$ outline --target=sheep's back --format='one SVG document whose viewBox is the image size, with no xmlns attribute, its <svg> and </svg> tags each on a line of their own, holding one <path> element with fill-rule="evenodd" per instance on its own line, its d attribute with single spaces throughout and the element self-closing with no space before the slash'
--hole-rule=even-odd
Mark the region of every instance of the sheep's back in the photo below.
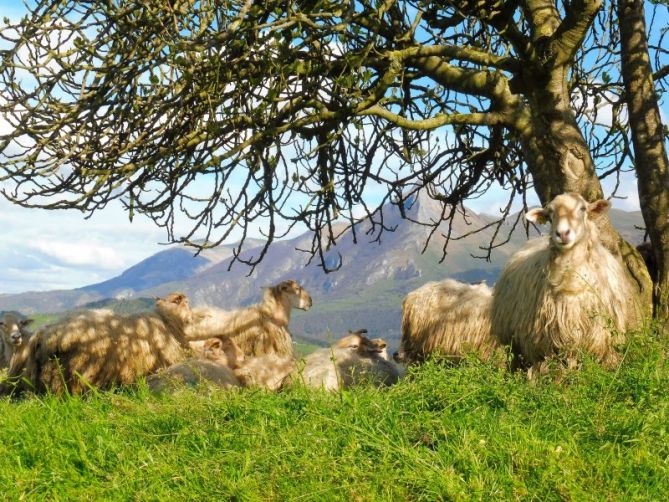
<svg viewBox="0 0 669 502">
<path fill-rule="evenodd" d="M 440 282 L 431 282 L 409 293 L 403 302 L 401 351 L 407 360 L 419 361 L 435 351 L 457 359 L 470 352 L 474 352 L 487 358 L 497 345 L 491 335 L 490 318 L 490 311 L 492 299 L 492 290 L 484 284 L 471 285 L 448 279 Z"/>
<path fill-rule="evenodd" d="M 211 361 L 199 359 L 190 359 L 183 362 L 171 366 L 162 371 L 147 378 L 147 383 L 152 391 L 156 392 L 160 392 L 170 388 L 181 386 L 192 386 L 204 383 L 208 383 L 223 388 L 231 388 L 241 386 L 240 382 L 231 369 L 221 364 Z"/>
<path fill-rule="evenodd" d="M 88 385 L 104 388 L 119 384 L 131 384 L 140 377 L 154 372 L 161 368 L 169 366 L 183 359 L 185 353 L 171 330 L 158 315 L 147 314 L 129 317 L 111 316 L 79 316 L 50 327 L 43 333 L 44 340 L 35 356 L 40 362 L 41 369 L 39 377 L 42 385 L 56 392 L 64 391 L 66 386 L 72 393 L 84 392 Z"/>
</svg>

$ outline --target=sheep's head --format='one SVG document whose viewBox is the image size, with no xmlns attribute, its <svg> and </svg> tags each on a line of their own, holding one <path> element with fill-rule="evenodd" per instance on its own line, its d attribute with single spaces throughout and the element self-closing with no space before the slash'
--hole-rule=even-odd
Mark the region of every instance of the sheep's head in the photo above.
<svg viewBox="0 0 669 502">
<path fill-rule="evenodd" d="M 550 221 L 551 227 L 550 240 L 553 247 L 561 251 L 568 250 L 572 248 L 586 236 L 590 230 L 588 220 L 604 213 L 610 208 L 610 201 L 602 199 L 589 203 L 581 196 L 575 193 L 566 193 L 557 196 L 543 208 L 532 209 L 526 213 L 526 220 L 542 225 Z"/>
<path fill-rule="evenodd" d="M 385 341 L 379 338 L 371 340 L 359 333 L 363 332 L 366 333 L 366 330 L 360 330 L 357 332 L 353 332 L 349 331 L 350 334 L 340 339 L 332 345 L 333 347 L 339 349 L 347 349 L 361 357 L 374 358 L 380 357 L 386 359 L 387 359 L 387 345 Z"/>
<path fill-rule="evenodd" d="M 177 292 L 168 294 L 165 298 L 156 298 L 155 305 L 156 310 L 161 316 L 187 323 L 192 320 L 192 311 L 191 311 L 188 299 L 185 294 Z"/>
<path fill-rule="evenodd" d="M 286 280 L 273 287 L 272 290 L 279 296 L 289 303 L 291 307 L 303 310 L 309 310 L 313 304 L 311 296 L 294 280 Z"/>
<path fill-rule="evenodd" d="M 10 345 L 18 347 L 24 342 L 28 335 L 28 334 L 24 328 L 34 321 L 31 319 L 23 319 L 13 314 L 4 314 L 0 319 L 0 332 L 5 341 Z"/>
<path fill-rule="evenodd" d="M 238 368 L 244 362 L 245 356 L 243 352 L 233 340 L 228 338 L 213 338 L 205 341 L 203 352 L 205 358 L 214 361 L 221 363 L 232 369 Z"/>
</svg>

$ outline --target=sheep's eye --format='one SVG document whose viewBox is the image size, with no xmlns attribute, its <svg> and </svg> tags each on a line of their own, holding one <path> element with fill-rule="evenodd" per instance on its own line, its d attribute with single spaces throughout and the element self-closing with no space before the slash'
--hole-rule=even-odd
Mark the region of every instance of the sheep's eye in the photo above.
<svg viewBox="0 0 669 502">
<path fill-rule="evenodd" d="M 355 349 L 356 349 L 360 346 L 358 345 L 350 345 L 350 348 Z"/>
<path fill-rule="evenodd" d="M 583 213 L 585 213 L 587 208 L 584 206 L 580 208 L 580 212 Z"/>
</svg>

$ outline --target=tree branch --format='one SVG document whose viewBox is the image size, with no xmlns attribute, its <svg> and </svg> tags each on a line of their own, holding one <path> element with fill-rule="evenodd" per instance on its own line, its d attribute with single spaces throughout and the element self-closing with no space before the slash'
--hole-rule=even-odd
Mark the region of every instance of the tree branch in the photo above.
<svg viewBox="0 0 669 502">
<path fill-rule="evenodd" d="M 496 125 L 502 123 L 502 115 L 492 112 L 464 114 L 439 114 L 428 119 L 420 120 L 411 120 L 394 113 L 378 105 L 375 105 L 364 110 L 357 112 L 358 115 L 366 116 L 371 115 L 383 118 L 396 125 L 405 129 L 416 130 L 431 130 L 445 125 L 452 124 L 489 125 Z"/>
<path fill-rule="evenodd" d="M 471 62 L 480 65 L 506 71 L 513 72 L 518 70 L 520 66 L 520 62 L 516 58 L 509 56 L 498 56 L 485 51 L 480 50 L 469 47 L 461 47 L 450 45 L 434 45 L 432 46 L 416 46 L 404 49 L 386 52 L 386 55 L 391 58 L 396 58 L 401 60 L 405 60 L 423 57 L 430 57 L 434 56 Z"/>
<path fill-rule="evenodd" d="M 590 27 L 602 4 L 602 0 L 574 0 L 568 9 L 565 17 L 555 33 L 553 39 L 550 43 L 551 51 L 555 58 L 553 63 L 557 66 L 568 64 L 572 62 L 577 51 L 581 46 Z"/>
</svg>

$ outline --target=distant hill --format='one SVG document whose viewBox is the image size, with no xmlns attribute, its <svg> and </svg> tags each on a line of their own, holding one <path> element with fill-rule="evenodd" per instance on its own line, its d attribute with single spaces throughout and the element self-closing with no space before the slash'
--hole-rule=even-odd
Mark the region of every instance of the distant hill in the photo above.
<svg viewBox="0 0 669 502">
<path fill-rule="evenodd" d="M 340 238 L 327 257 L 332 264 L 342 255 L 342 268 L 327 275 L 314 263 L 308 264 L 308 255 L 295 249 L 307 249 L 312 236 L 304 234 L 293 239 L 273 243 L 264 259 L 249 276 L 249 267 L 234 263 L 229 271 L 233 245 L 223 246 L 194 258 L 192 250 L 176 247 L 157 253 L 110 280 L 74 290 L 0 295 L 0 309 L 34 312 L 56 312 L 84 306 L 109 306 L 130 311 L 150 306 L 151 300 L 142 299 L 178 290 L 188 294 L 194 306 L 206 304 L 230 308 L 255 302 L 260 298 L 262 288 L 287 278 L 298 280 L 314 297 L 314 306 L 308 313 L 296 312 L 290 327 L 296 336 L 321 343 L 331 337 L 338 337 L 350 328 L 366 328 L 375 336 L 383 336 L 396 343 L 398 339 L 402 299 L 407 292 L 429 281 L 450 277 L 469 282 L 494 282 L 507 259 L 527 238 L 521 224 L 512 233 L 508 243 L 494 250 L 489 261 L 473 258 L 492 237 L 494 229 L 488 228 L 474 235 L 461 238 L 465 234 L 492 222 L 495 218 L 470 211 L 455 218 L 445 260 L 440 264 L 447 230 L 443 223 L 421 254 L 431 229 L 403 219 L 395 206 L 386 206 L 384 210 L 384 224 L 396 231 L 380 234 L 366 222 L 355 227 L 357 245 L 350 230 Z M 612 220 L 621 233 L 635 244 L 643 239 L 641 212 L 630 213 L 612 209 Z M 419 221 L 429 221 L 437 218 L 438 205 L 426 196 L 409 202 L 405 209 L 408 216 Z M 247 257 L 258 256 L 260 241 L 254 241 L 243 254 Z M 511 223 L 504 223 L 501 236 L 511 231 Z M 530 228 L 530 237 L 539 233 Z"/>
</svg>

